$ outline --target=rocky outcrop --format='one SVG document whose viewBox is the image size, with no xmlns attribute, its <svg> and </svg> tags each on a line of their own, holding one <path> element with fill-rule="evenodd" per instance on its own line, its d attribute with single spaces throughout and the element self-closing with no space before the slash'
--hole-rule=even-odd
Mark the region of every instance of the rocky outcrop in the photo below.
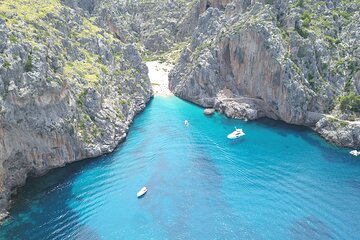
<svg viewBox="0 0 360 240">
<path fill-rule="evenodd" d="M 347 147 L 360 146 L 360 122 L 350 122 L 336 119 L 329 117 L 325 117 L 316 123 L 315 130 L 321 135 L 325 138 L 334 143 L 338 145 Z"/>
<path fill-rule="evenodd" d="M 215 113 L 215 109 L 211 108 L 208 108 L 204 110 L 204 114 L 207 115 L 213 115 Z"/>
<path fill-rule="evenodd" d="M 179 61 L 170 74 L 170 88 L 176 95 L 205 107 L 213 107 L 230 117 L 250 119 L 254 119 L 266 116 L 293 124 L 304 125 L 311 127 L 328 139 L 344 146 L 360 147 L 357 137 L 359 128 L 349 120 L 357 120 L 360 116 L 355 110 L 360 98 L 357 85 L 358 73 L 360 65 L 359 55 L 353 55 L 358 49 L 360 38 L 354 30 L 359 27 L 359 6 L 351 3 L 334 1 L 325 2 L 319 1 L 249 1 L 245 0 L 219 1 L 201 1 L 206 5 L 204 13 L 200 15 L 197 27 L 192 36 L 192 41 L 183 52 Z M 326 114 L 331 114 L 341 121 L 350 121 L 349 127 L 336 129 L 345 134 L 350 141 L 345 144 L 345 140 L 339 140 L 332 136 L 341 136 L 329 127 L 328 132 L 333 131 L 334 134 L 327 134 L 325 127 L 320 120 L 325 121 Z M 353 107 L 342 107 L 340 96 L 350 94 Z"/>
<path fill-rule="evenodd" d="M 106 1 L 96 1 L 93 11 L 89 11 L 96 19 L 96 20 L 104 29 L 108 29 L 115 34 L 117 38 L 126 43 L 132 42 L 136 42 L 140 49 L 145 52 L 163 53 L 170 50 L 174 44 L 181 42 L 191 35 L 196 25 L 198 14 L 189 11 L 194 4 L 196 5 L 197 0 L 179 1 L 174 0 L 166 1 L 149 0 L 147 1 L 136 0 L 130 1 L 119 1 L 110 0 Z M 82 7 L 82 1 L 69 1 L 72 5 L 76 2 L 78 6 Z M 88 4 L 85 9 L 89 8 Z"/>
<path fill-rule="evenodd" d="M 176 95 L 205 107 L 216 109 L 230 117 L 249 119 L 268 117 L 285 121 L 289 123 L 309 126 L 331 141 L 343 146 L 360 146 L 359 133 L 360 90 L 359 5 L 352 1 L 331 1 L 233 0 L 144 1 L 140 0 L 129 1 L 101 0 L 20 1 L 2 0 L 0 7 L 0 210 L 8 207 L 11 191 L 23 184 L 28 176 L 43 174 L 50 169 L 81 159 L 98 156 L 111 151 L 125 138 L 129 125 L 136 114 L 143 109 L 152 95 L 151 85 L 147 75 L 148 71 L 138 51 L 149 60 L 154 58 L 153 53 L 160 53 L 158 60 L 177 60 L 181 51 L 181 57 L 171 73 L 169 86 Z"/>
<path fill-rule="evenodd" d="M 111 152 L 125 137 L 134 116 L 143 109 L 152 95 L 151 85 L 147 75 L 147 68 L 134 46 L 125 44 L 109 33 L 97 26 L 92 18 L 88 18 L 88 14 L 76 6 L 68 7 L 57 2 L 25 1 L 21 3 L 7 1 L 0 3 L 0 178 L 0 210 L 7 209 L 11 193 L 17 186 L 25 184 L 26 177 L 40 175 L 53 168 L 63 166 L 67 163 Z M 81 5 L 89 11 L 91 7 Z"/>
</svg>

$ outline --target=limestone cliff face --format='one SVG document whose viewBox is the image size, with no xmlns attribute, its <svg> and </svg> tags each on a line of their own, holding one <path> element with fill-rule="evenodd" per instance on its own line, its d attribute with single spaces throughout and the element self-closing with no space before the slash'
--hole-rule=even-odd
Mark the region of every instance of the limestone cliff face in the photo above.
<svg viewBox="0 0 360 240">
<path fill-rule="evenodd" d="M 0 5 L 0 175 L 0 210 L 8 207 L 11 191 L 17 186 L 24 184 L 27 176 L 43 174 L 50 169 L 81 159 L 98 156 L 112 151 L 126 136 L 127 130 L 135 115 L 144 108 L 152 95 L 152 90 L 147 74 L 147 69 L 134 46 L 121 43 L 116 37 L 102 29 L 82 10 L 76 6 L 68 7 L 57 1 L 46 3 L 39 1 L 18 2 L 2 1 Z"/>
<path fill-rule="evenodd" d="M 167 62 L 172 64 L 176 62 L 180 55 L 182 48 L 188 41 L 196 26 L 199 16 L 206 8 L 206 2 L 195 0 L 134 0 L 128 1 L 122 0 L 62 0 L 66 5 L 79 8 L 83 10 L 85 15 L 94 20 L 98 26 L 113 34 L 115 38 L 126 44 L 130 43 L 134 44 L 144 60 L 149 61 L 156 61 Z"/>
<path fill-rule="evenodd" d="M 196 16 L 191 15 L 189 11 L 196 2 L 195 0 L 165 0 L 151 0 L 143 1 L 139 0 L 127 1 L 118 1 L 110 0 L 89 2 L 85 5 L 83 1 L 65 1 L 72 5 L 77 5 L 85 10 L 90 14 L 97 18 L 96 20 L 104 29 L 108 29 L 115 34 L 116 37 L 125 43 L 136 42 L 143 52 L 150 52 L 163 53 L 170 50 L 174 44 L 180 42 L 189 37 L 196 26 Z"/>
<path fill-rule="evenodd" d="M 253 1 L 240 0 L 236 1 L 206 1 L 205 12 L 201 14 L 191 42 L 183 52 L 180 60 L 170 74 L 170 89 L 177 95 L 205 107 L 213 107 L 231 117 L 253 119 L 266 116 L 275 119 L 279 119 L 289 123 L 310 126 L 328 139 L 344 146 L 360 146 L 359 125 L 360 98 L 357 86 L 360 63 L 359 55 L 352 55 L 359 50 L 354 44 L 360 42 L 359 35 L 352 30 L 359 27 L 359 19 L 351 16 L 359 16 L 359 5 L 336 1 L 327 2 L 315 1 L 308 2 L 300 1 Z M 351 98 L 352 109 L 341 107 L 345 98 Z M 326 114 L 333 114 L 332 121 L 326 121 Z M 333 134 L 335 129 L 343 134 Z M 329 17 L 335 15 L 339 18 Z"/>
<path fill-rule="evenodd" d="M 70 162 L 110 152 L 125 138 L 129 125 L 136 114 L 144 108 L 152 93 L 146 67 L 142 62 L 140 54 L 148 59 L 154 57 L 153 53 L 160 53 L 158 59 L 176 61 L 182 49 L 181 57 L 170 75 L 170 88 L 176 95 L 205 107 L 213 107 L 230 117 L 252 119 L 265 116 L 311 127 L 328 139 L 342 146 L 360 146 L 360 43 L 360 17 L 358 1 L 332 0 L 327 1 L 313 0 L 180 0 L 143 1 L 87 0 L 19 1 L 1 0 L 0 5 L 0 210 L 8 207 L 11 191 L 23 184 L 29 175 L 40 175 L 52 168 L 62 166 Z"/>
</svg>

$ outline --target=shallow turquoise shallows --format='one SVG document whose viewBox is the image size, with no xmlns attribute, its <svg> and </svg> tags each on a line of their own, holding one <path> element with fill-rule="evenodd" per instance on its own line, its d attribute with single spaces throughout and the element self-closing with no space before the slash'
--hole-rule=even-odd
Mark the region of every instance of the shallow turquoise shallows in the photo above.
<svg viewBox="0 0 360 240">
<path fill-rule="evenodd" d="M 229 119 L 221 115 L 205 118 L 201 108 L 173 97 L 155 97 L 147 109 L 136 118 L 126 141 L 114 153 L 97 159 L 79 162 L 50 172 L 47 176 L 29 180 L 26 186 L 20 189 L 11 212 L 11 218 L 0 228 L 0 239 L 141 239 L 220 239 L 360 239 L 360 160 L 350 156 L 347 149 L 339 148 L 327 143 L 314 133 L 305 129 L 266 119 L 252 122 Z M 246 136 L 236 140 L 227 140 L 226 135 L 234 130 L 235 126 L 243 128 Z M 149 190 L 143 198 L 137 199 L 136 194 L 145 185 Z M 184 125 L 184 119 L 189 119 L 190 127 Z"/>
</svg>

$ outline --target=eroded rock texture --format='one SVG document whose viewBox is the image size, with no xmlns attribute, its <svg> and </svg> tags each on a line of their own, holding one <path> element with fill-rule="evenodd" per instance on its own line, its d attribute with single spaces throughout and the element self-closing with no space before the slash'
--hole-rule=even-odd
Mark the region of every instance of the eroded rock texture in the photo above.
<svg viewBox="0 0 360 240">
<path fill-rule="evenodd" d="M 102 29 L 80 8 L 73 6 L 69 7 L 57 1 L 48 2 L 38 1 L 33 2 L 3 1 L 0 5 L 0 175 L 0 210 L 5 209 L 8 205 L 11 190 L 15 187 L 24 184 L 28 175 L 40 175 L 53 168 L 63 166 L 67 163 L 111 152 L 126 136 L 129 125 L 136 114 L 143 109 L 152 95 L 152 89 L 147 74 L 147 69 L 134 45 L 124 44 L 113 35 Z"/>
<path fill-rule="evenodd" d="M 176 95 L 205 107 L 213 107 L 230 117 L 252 119 L 266 116 L 275 119 L 279 119 L 292 124 L 304 125 L 312 127 L 326 138 L 343 146 L 360 147 L 359 135 L 360 123 L 359 124 L 360 101 L 358 79 L 360 67 L 359 50 L 360 36 L 355 29 L 359 30 L 359 4 L 349 1 L 267 1 L 233 0 L 235 1 L 203 1 L 205 5 L 204 12 L 200 14 L 197 27 L 192 36 L 192 41 L 183 52 L 178 63 L 170 74 L 170 88 Z M 333 126 L 340 135 L 331 130 L 325 130 L 325 125 L 318 121 L 330 118 L 326 115 L 331 115 Z M 345 99 L 352 99 L 345 104 Z M 327 129 L 333 129 L 327 124 Z"/>
</svg>

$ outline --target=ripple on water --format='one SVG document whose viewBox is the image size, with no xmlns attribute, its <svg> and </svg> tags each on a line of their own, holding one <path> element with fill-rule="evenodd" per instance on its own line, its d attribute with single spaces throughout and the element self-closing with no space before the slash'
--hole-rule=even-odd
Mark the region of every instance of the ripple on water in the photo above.
<svg viewBox="0 0 360 240">
<path fill-rule="evenodd" d="M 360 234 L 360 172 L 360 162 L 349 156 L 346 149 L 342 149 L 326 143 L 315 134 L 301 127 L 296 127 L 266 119 L 251 122 L 229 119 L 218 114 L 211 117 L 203 117 L 202 109 L 173 97 L 165 99 L 156 96 L 147 109 L 135 120 L 125 143 L 118 147 L 114 153 L 97 159 L 76 163 L 54 171 L 43 177 L 29 180 L 27 185 L 20 189 L 11 213 L 12 217 L 0 228 L 0 239 L 356 239 Z M 243 128 L 246 133 L 245 137 L 232 141 L 225 137 L 236 126 Z M 142 199 L 136 199 L 136 193 L 142 186 L 147 186 L 149 191 Z M 184 119 L 189 119 L 190 127 L 184 127 Z"/>
<path fill-rule="evenodd" d="M 313 216 L 309 216 L 301 219 L 296 220 L 292 225 L 291 230 L 291 234 L 292 232 L 293 239 L 300 240 L 306 240 L 311 239 L 315 240 L 328 239 L 334 239 L 338 238 L 335 235 L 329 228 L 326 224 L 319 219 Z"/>
</svg>

